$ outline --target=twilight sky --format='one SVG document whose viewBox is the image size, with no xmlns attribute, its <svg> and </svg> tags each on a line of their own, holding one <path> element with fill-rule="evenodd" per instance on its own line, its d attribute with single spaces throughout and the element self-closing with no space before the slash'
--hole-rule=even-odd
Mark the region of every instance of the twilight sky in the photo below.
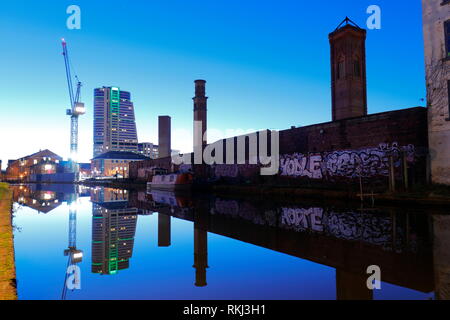
<svg viewBox="0 0 450 320">
<path fill-rule="evenodd" d="M 64 113 L 69 104 L 60 39 L 66 37 L 76 74 L 84 84 L 82 98 L 89 112 L 80 119 L 79 161 L 87 161 L 92 157 L 93 89 L 102 86 L 116 86 L 131 92 L 136 111 L 138 135 L 140 142 L 157 142 L 157 115 L 172 115 L 173 148 L 188 152 L 192 147 L 192 101 L 195 79 L 207 79 L 208 108 L 209 142 L 228 136 L 261 129 L 279 129 L 331 121 L 330 69 L 328 36 L 347 15 L 365 29 L 368 16 L 366 10 L 369 5 L 379 5 L 382 10 L 382 30 L 368 30 L 367 49 L 368 103 L 369 113 L 373 113 L 424 105 L 425 91 L 423 47 L 420 0 L 347 0 L 335 1 L 269 0 L 173 0 L 169 1 L 65 0 L 3 1 L 0 11 L 0 71 L 0 89 L 2 96 L 0 103 L 0 157 L 4 162 L 47 148 L 66 158 L 69 154 L 70 119 Z M 82 30 L 68 30 L 66 26 L 66 8 L 73 3 L 81 7 Z"/>
</svg>

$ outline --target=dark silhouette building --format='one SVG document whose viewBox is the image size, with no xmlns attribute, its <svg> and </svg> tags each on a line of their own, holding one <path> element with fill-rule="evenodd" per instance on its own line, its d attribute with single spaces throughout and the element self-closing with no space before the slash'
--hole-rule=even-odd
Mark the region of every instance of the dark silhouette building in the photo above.
<svg viewBox="0 0 450 320">
<path fill-rule="evenodd" d="M 195 131 L 195 125 L 194 128 L 194 149 L 199 148 L 198 141 L 203 138 L 201 147 L 202 145 L 203 149 L 207 144 L 207 140 L 205 134 L 207 130 L 207 103 L 208 97 L 206 97 L 206 80 L 195 80 L 195 97 L 193 98 L 194 102 L 194 122 L 201 122 L 202 128 L 202 136 L 201 138 L 197 136 L 198 132 Z"/>
<path fill-rule="evenodd" d="M 166 158 L 171 156 L 171 117 L 169 116 L 159 116 L 159 153 L 158 158 Z"/>
<path fill-rule="evenodd" d="M 329 35 L 331 54 L 332 97 L 332 117 L 333 121 L 363 116 L 367 115 L 367 96 L 366 73 L 366 52 L 365 48 L 366 34 L 366 30 L 360 28 L 349 19 L 347 17 L 338 27 L 336 30 Z"/>
<path fill-rule="evenodd" d="M 129 268 L 129 261 L 132 255 L 137 222 L 138 209 L 128 207 L 128 201 L 110 201 L 108 202 L 93 203 L 92 241 L 92 272 L 104 275 L 111 275 L 115 274 L 120 270 Z"/>
</svg>

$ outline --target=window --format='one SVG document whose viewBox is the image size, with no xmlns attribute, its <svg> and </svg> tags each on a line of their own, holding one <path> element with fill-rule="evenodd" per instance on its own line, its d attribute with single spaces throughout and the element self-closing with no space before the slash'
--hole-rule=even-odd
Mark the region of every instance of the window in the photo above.
<svg viewBox="0 0 450 320">
<path fill-rule="evenodd" d="M 354 76 L 357 77 L 361 77 L 361 68 L 359 60 L 354 60 Z"/>
<path fill-rule="evenodd" d="M 444 24 L 445 37 L 446 51 L 446 57 L 444 58 L 450 58 L 450 20 L 447 20 Z"/>
<path fill-rule="evenodd" d="M 337 65 L 337 79 L 343 79 L 344 77 L 345 66 L 344 65 L 344 61 L 339 61 Z"/>
<path fill-rule="evenodd" d="M 450 80 L 447 81 L 448 97 L 448 111 L 449 113 L 448 118 L 445 119 L 448 121 L 450 121 Z"/>
</svg>

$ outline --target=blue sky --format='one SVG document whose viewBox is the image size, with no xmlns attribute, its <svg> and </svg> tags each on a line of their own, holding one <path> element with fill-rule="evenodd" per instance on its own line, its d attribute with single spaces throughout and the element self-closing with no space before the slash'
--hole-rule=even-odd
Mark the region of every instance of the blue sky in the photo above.
<svg viewBox="0 0 450 320">
<path fill-rule="evenodd" d="M 421 4 L 420 0 L 344 0 L 340 1 L 264 0 L 131 1 L 58 1 L 50 0 L 32 1 L 17 0 L 3 2 L 0 11 L 0 32 L 2 43 L 0 66 L 1 109 L 0 126 L 0 160 L 14 159 L 47 148 L 65 157 L 69 154 L 70 120 L 64 113 L 69 104 L 60 38 L 66 38 L 75 70 L 84 84 L 82 98 L 89 111 L 80 121 L 80 160 L 87 161 L 92 155 L 92 122 L 93 88 L 104 86 L 117 86 L 131 92 L 136 111 L 139 141 L 157 142 L 157 115 L 172 115 L 173 147 L 185 151 L 191 150 L 193 80 L 200 78 L 208 80 L 207 93 L 210 98 L 208 117 L 211 141 L 220 134 L 229 135 L 243 131 L 261 129 L 282 129 L 331 120 L 330 72 L 328 35 L 347 15 L 364 28 L 368 17 L 366 10 L 369 5 L 378 4 L 382 10 L 382 30 L 368 31 L 367 45 L 368 109 L 372 113 L 424 105 L 425 91 Z M 66 8 L 73 3 L 81 7 L 82 30 L 67 30 L 66 25 Z"/>
</svg>

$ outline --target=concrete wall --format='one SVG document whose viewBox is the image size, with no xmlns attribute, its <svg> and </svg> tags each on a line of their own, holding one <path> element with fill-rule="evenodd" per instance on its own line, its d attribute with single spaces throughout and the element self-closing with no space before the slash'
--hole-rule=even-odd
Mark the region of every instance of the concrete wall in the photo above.
<svg viewBox="0 0 450 320">
<path fill-rule="evenodd" d="M 429 138 L 431 161 L 431 166 L 432 182 L 437 183 L 450 185 L 450 125 L 449 102 L 449 91 L 446 80 L 450 80 L 450 57 L 447 57 L 444 25 L 445 21 L 450 20 L 450 3 L 444 4 L 444 0 L 422 0 L 423 10 L 423 27 L 424 35 L 427 95 L 429 130 Z"/>
</svg>

